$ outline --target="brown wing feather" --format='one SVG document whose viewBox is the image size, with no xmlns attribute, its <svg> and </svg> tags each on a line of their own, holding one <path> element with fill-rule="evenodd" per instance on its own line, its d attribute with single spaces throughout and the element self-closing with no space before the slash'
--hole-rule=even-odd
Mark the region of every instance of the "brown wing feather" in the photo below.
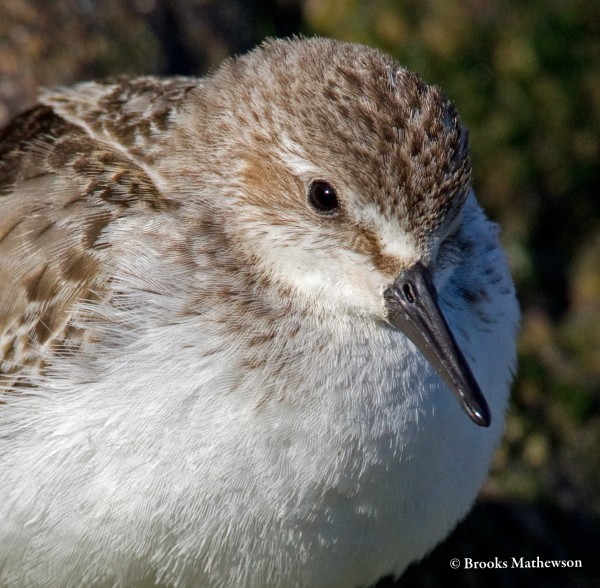
<svg viewBox="0 0 600 588">
<path fill-rule="evenodd" d="M 125 146 L 104 136 L 91 136 L 89 125 L 81 126 L 58 115 L 52 107 L 40 105 L 20 116 L 0 134 L 0 389 L 27 383 L 27 375 L 43 369 L 46 354 L 75 350 L 83 338 L 83 333 L 73 323 L 76 301 L 95 299 L 103 294 L 109 276 L 106 269 L 110 258 L 110 243 L 103 239 L 103 231 L 112 221 L 135 208 L 159 212 L 175 205 L 162 195 L 139 162 L 139 157 L 129 157 Z"/>
</svg>

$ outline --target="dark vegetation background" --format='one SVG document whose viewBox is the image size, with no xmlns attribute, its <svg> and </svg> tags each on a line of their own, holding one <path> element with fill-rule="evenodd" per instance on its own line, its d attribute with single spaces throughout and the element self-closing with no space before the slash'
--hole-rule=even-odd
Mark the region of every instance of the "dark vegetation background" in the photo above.
<svg viewBox="0 0 600 588">
<path fill-rule="evenodd" d="M 472 513 L 426 560 L 408 569 L 401 586 L 424 587 L 443 585 L 490 588 L 507 586 L 580 587 L 600 586 L 600 207 L 600 1 L 591 0 L 181 0 L 0 0 L 0 127 L 16 112 L 32 104 L 39 86 L 61 84 L 118 74 L 204 74 L 228 55 L 246 51 L 267 36 L 282 36 L 296 33 L 325 35 L 380 47 L 433 83 L 441 85 L 454 101 L 470 129 L 477 194 L 491 216 L 501 224 L 523 309 L 519 369 L 504 439 L 496 455 L 491 474 Z M 448 563 L 453 557 L 484 561 L 509 560 L 514 557 L 582 560 L 581 570 L 451 570 Z M 393 582 L 384 579 L 377 587 L 390 587 Z"/>
</svg>

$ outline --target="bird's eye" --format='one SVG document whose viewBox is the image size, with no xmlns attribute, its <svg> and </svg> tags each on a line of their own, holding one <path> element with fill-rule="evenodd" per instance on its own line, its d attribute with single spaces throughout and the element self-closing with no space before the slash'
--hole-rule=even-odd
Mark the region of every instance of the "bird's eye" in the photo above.
<svg viewBox="0 0 600 588">
<path fill-rule="evenodd" d="M 316 180 L 311 183 L 308 195 L 308 200 L 311 206 L 318 212 L 322 214 L 334 214 L 339 208 L 339 202 L 335 188 L 328 182 L 320 180 Z"/>
</svg>

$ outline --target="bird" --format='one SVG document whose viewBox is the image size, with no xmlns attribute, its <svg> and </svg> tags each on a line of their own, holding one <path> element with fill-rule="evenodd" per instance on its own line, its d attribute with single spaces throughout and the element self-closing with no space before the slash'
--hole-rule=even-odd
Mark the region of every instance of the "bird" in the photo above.
<svg viewBox="0 0 600 588">
<path fill-rule="evenodd" d="M 444 93 L 375 48 L 319 37 L 268 39 L 248 53 L 227 59 L 207 77 L 122 77 L 41 91 L 38 104 L 16 117 L 0 134 L 0 585 L 12 587 L 359 587 L 402 572 L 443 540 L 472 507 L 500 438 L 515 368 L 519 307 L 497 225 L 487 218 L 474 194 L 467 128 Z"/>
</svg>

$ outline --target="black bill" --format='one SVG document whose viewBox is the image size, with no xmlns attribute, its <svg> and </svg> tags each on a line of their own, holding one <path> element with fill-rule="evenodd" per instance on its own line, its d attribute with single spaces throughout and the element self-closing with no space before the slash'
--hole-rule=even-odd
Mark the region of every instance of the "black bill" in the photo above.
<svg viewBox="0 0 600 588">
<path fill-rule="evenodd" d="M 476 424 L 486 427 L 492 422 L 488 405 L 441 311 L 437 301 L 437 293 L 433 284 L 429 270 L 420 262 L 402 272 L 394 282 L 383 292 L 390 324 L 405 333 L 424 355 L 456 396 L 464 410 Z"/>
</svg>

